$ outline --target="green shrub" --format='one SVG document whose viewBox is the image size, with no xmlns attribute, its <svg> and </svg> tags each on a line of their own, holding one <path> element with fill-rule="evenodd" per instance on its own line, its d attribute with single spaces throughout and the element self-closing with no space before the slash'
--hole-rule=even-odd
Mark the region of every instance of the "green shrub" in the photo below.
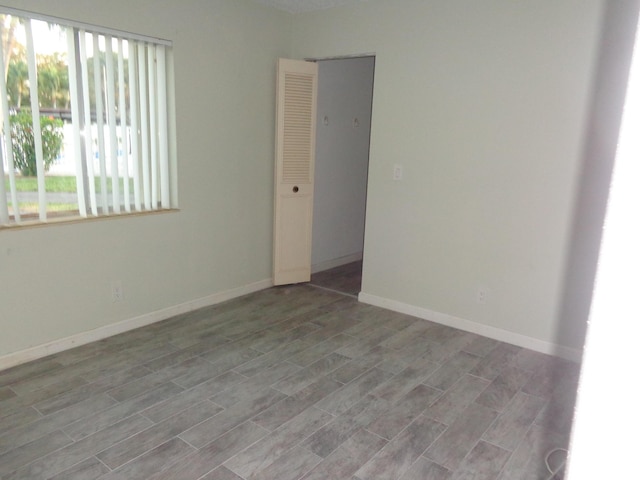
<svg viewBox="0 0 640 480">
<path fill-rule="evenodd" d="M 18 113 L 10 115 L 9 119 L 15 168 L 24 176 L 37 176 L 35 145 L 31 111 L 23 110 Z M 62 120 L 41 115 L 40 119 L 44 165 L 44 170 L 48 171 L 50 167 L 59 156 L 62 148 L 64 135 Z"/>
</svg>

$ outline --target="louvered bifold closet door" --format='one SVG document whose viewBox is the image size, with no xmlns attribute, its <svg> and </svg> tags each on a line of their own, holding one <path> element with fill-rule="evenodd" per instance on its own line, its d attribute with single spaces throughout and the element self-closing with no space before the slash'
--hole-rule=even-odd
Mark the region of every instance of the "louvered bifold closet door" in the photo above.
<svg viewBox="0 0 640 480">
<path fill-rule="evenodd" d="M 317 85 L 317 63 L 284 59 L 278 60 L 276 139 L 274 237 L 274 284 L 279 285 L 310 281 L 313 202 Z"/>
</svg>

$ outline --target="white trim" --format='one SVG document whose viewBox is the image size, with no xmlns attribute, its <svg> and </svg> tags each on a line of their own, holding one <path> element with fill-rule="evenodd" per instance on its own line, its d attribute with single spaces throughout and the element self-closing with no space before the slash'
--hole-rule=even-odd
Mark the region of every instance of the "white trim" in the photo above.
<svg viewBox="0 0 640 480">
<path fill-rule="evenodd" d="M 7 14 L 24 18 L 28 18 L 61 25 L 61 26 L 72 27 L 87 31 L 93 33 L 131 40 L 160 44 L 168 47 L 172 47 L 172 41 L 156 37 L 95 25 L 40 13 L 0 5 L 0 14 Z"/>
<path fill-rule="evenodd" d="M 359 261 L 363 259 L 363 252 L 353 254 L 349 255 L 335 259 L 324 261 L 311 266 L 311 274 L 316 273 L 334 268 L 354 262 Z"/>
<path fill-rule="evenodd" d="M 307 61 L 314 62 L 335 60 L 352 59 L 376 57 L 376 52 L 372 53 L 368 53 L 345 55 L 338 56 L 316 57 L 308 57 L 303 60 Z"/>
<path fill-rule="evenodd" d="M 11 367 L 47 356 L 138 328 L 182 314 L 272 287 L 273 283 L 272 279 L 266 279 L 248 285 L 220 292 L 142 315 L 64 338 L 16 352 L 0 357 L 0 371 Z"/>
<path fill-rule="evenodd" d="M 494 327 L 423 308 L 363 292 L 360 292 L 358 298 L 360 302 L 399 312 L 441 324 L 501 341 L 514 345 L 577 362 L 581 362 L 582 352 L 578 350 Z"/>
</svg>

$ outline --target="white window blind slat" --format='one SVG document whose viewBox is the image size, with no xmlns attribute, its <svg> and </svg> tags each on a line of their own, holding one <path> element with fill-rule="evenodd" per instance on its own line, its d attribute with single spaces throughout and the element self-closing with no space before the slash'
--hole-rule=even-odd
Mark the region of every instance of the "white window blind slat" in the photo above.
<svg viewBox="0 0 640 480">
<path fill-rule="evenodd" d="M 15 168 L 12 143 L 11 139 L 10 114 L 8 102 L 8 98 L 5 79 L 3 75 L 0 75 L 0 101 L 2 108 L 2 114 L 4 141 L 9 182 L 10 194 L 14 220 L 16 223 L 20 223 L 21 217 L 17 193 L 15 174 Z M 3 46 L 0 41 L 0 60 L 1 72 L 5 71 Z M 3 32 L 2 25 L 0 25 L 0 36 Z M 3 198 L 6 203 L 6 191 Z"/>
<path fill-rule="evenodd" d="M 150 135 L 149 139 L 150 145 L 150 154 L 152 159 L 158 158 L 158 136 L 157 113 L 156 82 L 156 72 L 155 49 L 153 46 L 148 46 L 147 51 L 148 68 L 147 73 L 149 78 L 148 82 L 149 108 L 149 121 Z M 158 199 L 158 179 L 159 175 L 157 162 L 151 160 L 150 164 L 151 168 L 151 201 L 152 209 L 157 209 Z"/>
<path fill-rule="evenodd" d="M 140 134 L 142 151 L 141 164 L 143 186 L 144 206 L 147 211 L 152 209 L 150 170 L 149 166 L 150 162 L 150 141 L 148 117 L 148 105 L 147 101 L 148 89 L 146 70 L 146 46 L 143 44 L 138 44 L 138 64 L 139 86 L 140 114 Z"/>
<path fill-rule="evenodd" d="M 95 103 L 97 130 L 98 152 L 100 173 L 100 193 L 102 213 L 107 215 L 109 211 L 108 186 L 106 167 L 106 152 L 104 134 L 104 111 L 102 91 L 102 83 L 103 71 L 100 59 L 99 37 L 93 34 L 93 59 L 94 69 L 93 73 L 94 81 Z"/>
<path fill-rule="evenodd" d="M 131 125 L 130 134 L 131 150 L 133 169 L 134 199 L 135 211 L 142 211 L 140 168 L 139 130 L 138 123 L 138 79 L 136 67 L 137 65 L 137 48 L 134 42 L 129 42 L 129 60 L 128 58 L 129 72 L 130 112 Z"/>
<path fill-rule="evenodd" d="M 4 157 L 2 145 L 0 145 L 0 181 L 0 209 L 0 224 L 8 225 L 10 220 L 7 199 L 7 193 L 4 180 L 5 176 L 4 163 Z M 4 75 L 0 75 L 0 94 L 2 97 L 2 108 L 1 113 L 2 125 L 0 125 L 5 133 L 5 140 L 9 139 L 7 156 L 9 156 L 11 150 L 10 139 L 9 114 L 6 90 L 6 84 Z M 0 71 L 5 72 L 4 53 L 2 43 L 0 41 Z M 10 189 L 15 191 L 15 181 L 12 183 L 10 178 Z M 13 161 L 7 161 L 9 170 L 12 170 Z M 3 29 L 0 23 L 0 38 L 3 38 Z"/>
<path fill-rule="evenodd" d="M 118 149 L 115 101 L 115 79 L 113 58 L 112 37 L 105 37 L 105 59 L 106 75 L 107 125 L 109 132 L 109 155 L 110 159 L 112 187 L 111 192 L 111 199 L 114 213 L 119 214 L 121 211 L 121 203 L 119 183 Z"/>
<path fill-rule="evenodd" d="M 76 182 L 77 196 L 79 215 L 83 217 L 87 217 L 87 212 L 85 198 L 85 188 L 83 162 L 81 151 L 82 147 L 81 142 L 79 100 L 78 101 L 79 91 L 77 80 L 77 73 L 76 64 L 74 60 L 76 58 L 75 47 L 75 31 L 71 28 L 66 28 L 68 55 L 70 60 L 68 65 L 69 71 L 69 78 L 70 98 L 72 117 L 74 154 L 76 162 Z"/>
<path fill-rule="evenodd" d="M 83 133 L 85 141 L 85 155 L 88 180 L 89 194 L 91 213 L 98 216 L 98 210 L 96 194 L 94 164 L 93 159 L 94 157 L 91 112 L 91 108 L 89 91 L 89 84 L 88 61 L 86 49 L 86 31 L 80 30 L 78 34 L 79 42 L 79 50 L 81 70 L 84 112 L 84 128 Z"/>
<path fill-rule="evenodd" d="M 127 116 L 124 67 L 124 48 L 122 39 L 118 39 L 118 91 L 119 103 L 118 107 L 120 120 L 120 127 L 119 131 L 120 135 L 120 145 L 119 149 L 122 153 L 122 162 L 123 190 L 124 208 L 127 213 L 131 212 L 131 207 L 129 181 L 129 171 L 128 164 L 129 162 L 127 134 Z"/>
<path fill-rule="evenodd" d="M 31 20 L 25 21 L 25 31 L 27 47 L 27 62 L 30 86 L 30 95 L 34 144 L 36 160 L 38 193 L 39 213 L 40 221 L 46 221 L 47 217 L 47 211 L 45 181 L 44 157 L 43 153 L 38 92 L 37 69 L 34 42 L 33 38 Z"/>
<path fill-rule="evenodd" d="M 161 194 L 161 206 L 164 208 L 170 208 L 170 189 L 169 166 L 169 157 L 167 133 L 168 129 L 167 106 L 166 100 L 167 94 L 166 76 L 164 74 L 166 71 L 166 56 L 165 47 L 161 45 L 156 45 L 156 63 L 157 71 L 156 75 L 157 81 L 157 95 L 156 95 L 158 107 L 158 143 L 160 172 Z"/>
<path fill-rule="evenodd" d="M 9 213 L 7 199 L 7 194 L 4 180 L 5 176 L 4 169 L 4 156 L 2 152 L 2 148 L 0 148 L 0 180 L 2 180 L 0 183 L 0 224 L 6 225 L 9 224 Z"/>
</svg>

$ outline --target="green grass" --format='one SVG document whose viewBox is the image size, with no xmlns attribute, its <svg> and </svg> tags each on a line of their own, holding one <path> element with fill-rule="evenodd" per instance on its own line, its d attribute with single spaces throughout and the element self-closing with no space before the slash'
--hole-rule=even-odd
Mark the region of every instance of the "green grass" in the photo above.
<svg viewBox="0 0 640 480">
<path fill-rule="evenodd" d="M 45 190 L 48 192 L 76 192 L 76 179 L 72 176 L 47 176 L 45 179 Z M 37 179 L 36 177 L 28 177 L 16 176 L 16 188 L 18 192 L 33 192 L 38 190 Z M 9 190 L 9 179 L 7 175 L 5 178 L 5 186 L 8 192 Z"/>
<path fill-rule="evenodd" d="M 67 193 L 77 193 L 76 180 L 75 176 L 45 176 L 45 191 L 54 193 L 58 192 Z M 16 176 L 16 190 L 19 192 L 36 192 L 38 189 L 36 177 L 28 177 Z M 101 182 L 100 177 L 94 177 L 96 191 L 99 192 Z M 112 180 L 109 176 L 107 179 L 107 191 L 112 192 Z M 5 186 L 7 191 L 10 191 L 9 177 L 5 175 Z M 124 179 L 120 178 L 120 190 L 122 193 L 124 186 Z M 129 180 L 130 191 L 133 191 L 133 179 Z"/>
<path fill-rule="evenodd" d="M 76 193 L 77 191 L 75 176 L 45 176 L 45 191 L 51 193 Z M 25 177 L 16 175 L 15 179 L 16 183 L 16 190 L 19 192 L 38 192 L 37 177 Z M 77 211 L 79 205 L 75 204 L 47 202 L 47 212 L 58 212 Z M 19 207 L 21 214 L 25 215 L 38 213 L 39 207 L 38 203 L 28 202 L 19 202 Z M 101 192 L 101 177 L 95 177 L 94 181 L 96 193 Z M 107 179 L 107 191 L 112 192 L 112 180 L 109 176 Z M 5 183 L 6 191 L 10 192 L 10 182 L 8 176 L 5 176 Z M 120 178 L 120 191 L 122 195 L 124 185 L 124 179 Z M 133 179 L 129 179 L 130 192 L 133 192 Z M 11 200 L 8 203 L 10 210 L 12 205 Z"/>
<path fill-rule="evenodd" d="M 47 203 L 47 212 L 57 212 L 78 211 L 78 204 L 52 203 Z M 19 207 L 21 215 L 30 214 L 35 214 L 39 212 L 39 204 L 35 203 L 23 202 L 19 202 Z M 11 209 L 13 203 L 9 202 L 8 205 Z"/>
</svg>

